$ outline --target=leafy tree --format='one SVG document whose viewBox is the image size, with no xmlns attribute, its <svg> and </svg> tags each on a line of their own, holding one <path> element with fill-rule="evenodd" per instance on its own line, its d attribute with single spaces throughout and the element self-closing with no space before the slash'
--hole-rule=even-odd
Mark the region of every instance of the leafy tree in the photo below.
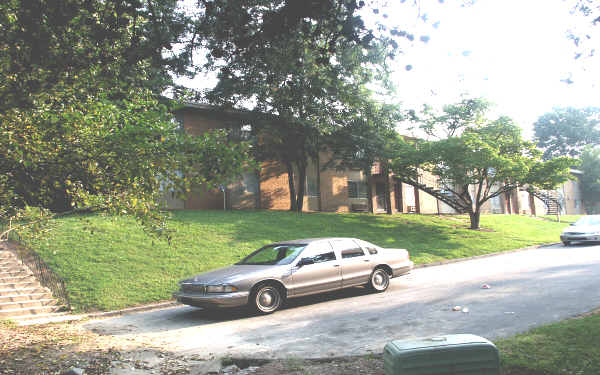
<svg viewBox="0 0 600 375">
<path fill-rule="evenodd" d="M 579 179 L 581 183 L 584 205 L 588 213 L 599 213 L 600 193 L 600 148 L 586 147 L 581 156 L 581 163 L 579 168 L 581 169 L 583 173 Z"/>
<path fill-rule="evenodd" d="M 535 139 L 539 147 L 544 150 L 544 159 L 548 160 L 554 157 L 561 156 L 569 156 L 574 157 L 579 156 L 586 145 L 600 145 L 600 108 L 588 108 L 578 109 L 570 107 L 566 108 L 557 108 L 552 112 L 544 114 L 534 123 Z"/>
<path fill-rule="evenodd" d="M 184 193 L 197 184 L 212 186 L 240 173 L 248 156 L 246 144 L 229 145 L 225 134 L 217 133 L 195 138 L 183 134 L 171 113 L 172 106 L 160 99 L 160 94 L 171 82 L 171 74 L 186 74 L 187 52 L 169 53 L 175 44 L 183 41 L 189 20 L 176 10 L 176 0 L 124 1 L 78 0 L 54 1 L 40 0 L 26 1 L 12 0 L 0 3 L 0 21 L 3 31 L 0 42 L 0 147 L 3 151 L 0 161 L 0 222 L 9 223 L 12 231 L 33 227 L 60 212 L 72 210 L 101 210 L 116 214 L 134 215 L 152 233 L 168 235 L 165 225 L 166 214 L 160 212 L 159 199 L 161 188 Z"/>
<path fill-rule="evenodd" d="M 361 122 L 361 128 L 375 123 L 369 116 L 390 113 L 373 109 L 376 105 L 369 85 L 386 89 L 387 70 L 385 61 L 393 52 L 393 44 L 385 39 L 376 40 L 355 13 L 362 2 L 340 0 L 319 2 L 277 1 L 273 2 L 250 1 L 230 2 L 223 1 L 203 2 L 207 14 L 198 28 L 209 36 L 205 46 L 210 52 L 207 58 L 207 68 L 218 70 L 219 84 L 206 95 L 209 101 L 224 107 L 251 108 L 255 115 L 253 123 L 261 145 L 258 149 L 260 160 L 276 159 L 286 165 L 290 192 L 290 210 L 302 211 L 306 168 L 310 160 L 318 157 L 319 151 L 325 148 L 338 150 L 330 144 L 335 134 L 346 134 Z M 262 114 L 271 115 L 266 121 Z"/>
<path fill-rule="evenodd" d="M 473 98 L 471 99 L 463 99 L 461 102 L 444 106 L 442 113 L 436 113 L 432 107 L 425 105 L 422 115 L 418 116 L 413 112 L 412 115 L 412 121 L 418 123 L 421 130 L 425 132 L 428 136 L 435 138 L 446 138 L 461 134 L 463 130 L 471 126 L 480 124 L 485 121 L 485 113 L 490 109 L 490 103 L 483 99 L 479 98 Z"/>
<path fill-rule="evenodd" d="M 564 157 L 545 162 L 541 160 L 541 152 L 537 150 L 533 144 L 522 139 L 520 128 L 507 116 L 491 121 L 479 116 L 472 117 L 469 109 L 473 101 L 463 101 L 457 105 L 444 107 L 447 115 L 439 116 L 437 121 L 428 120 L 425 125 L 445 129 L 444 134 L 456 134 L 456 122 L 453 113 L 464 113 L 478 121 L 461 122 L 462 133 L 433 141 L 418 141 L 410 142 L 398 137 L 395 156 L 392 162 L 392 171 L 403 179 L 418 183 L 418 169 L 427 171 L 439 177 L 442 188 L 452 196 L 460 207 L 470 215 L 471 229 L 479 229 L 481 207 L 486 201 L 501 194 L 525 185 L 547 188 L 567 180 L 572 160 Z"/>
<path fill-rule="evenodd" d="M 380 37 L 389 37 L 397 39 L 391 43 L 397 47 L 399 38 L 412 41 L 416 38 L 407 31 L 388 27 L 379 23 L 375 25 L 377 30 L 372 29 L 363 21 L 363 16 L 370 12 L 383 19 L 389 17 L 378 7 L 384 3 L 377 0 L 270 0 L 241 0 L 237 1 L 219 0 L 201 0 L 197 1 L 199 15 L 196 19 L 193 35 L 199 37 L 197 43 L 208 50 L 207 60 L 210 66 L 217 60 L 230 61 L 238 59 L 251 60 L 255 58 L 264 59 L 265 48 L 286 50 L 289 41 L 298 38 L 311 45 L 316 60 L 322 64 L 328 64 L 341 46 L 349 44 L 369 47 Z"/>
<path fill-rule="evenodd" d="M 385 173 L 389 167 L 389 161 L 393 155 L 393 141 L 397 136 L 395 125 L 405 118 L 397 105 L 383 104 L 372 102 L 366 102 L 365 115 L 357 115 L 345 126 L 329 136 L 326 144 L 333 152 L 335 159 L 330 160 L 325 166 L 335 165 L 338 169 L 360 169 L 366 177 L 368 182 L 374 164 L 378 162 Z M 368 211 L 373 212 L 371 188 L 367 188 Z M 388 208 L 390 211 L 392 205 L 388 204 Z M 389 186 L 385 187 L 389 190 Z"/>
<path fill-rule="evenodd" d="M 93 0 L 66 0 L 62 1 L 46 0 L 11 0 L 0 3 L 0 22 L 3 32 L 0 38 L 0 58 L 2 73 L 2 84 L 0 88 L 0 108 L 4 110 L 17 107 L 22 108 L 33 105 L 34 94 L 51 91 L 58 87 L 68 87 L 78 82 L 80 91 L 72 93 L 83 97 L 90 92 L 109 91 L 111 97 L 125 98 L 131 87 L 143 87 L 160 94 L 172 81 L 171 74 L 186 74 L 189 55 L 186 49 L 179 53 L 173 53 L 175 44 L 184 42 L 189 19 L 176 9 L 176 0 L 150 0 L 146 1 L 126 0 L 109 1 Z M 81 81 L 88 81 L 87 87 Z"/>
</svg>

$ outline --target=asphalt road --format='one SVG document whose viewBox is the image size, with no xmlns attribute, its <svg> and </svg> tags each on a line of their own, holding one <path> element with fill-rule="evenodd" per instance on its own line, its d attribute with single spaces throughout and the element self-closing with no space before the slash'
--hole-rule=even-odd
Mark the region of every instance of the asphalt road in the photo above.
<svg viewBox="0 0 600 375">
<path fill-rule="evenodd" d="M 555 246 L 439 266 L 416 269 L 410 275 L 394 279 L 386 293 L 372 294 L 362 288 L 355 288 L 317 296 L 290 300 L 284 309 L 268 316 L 249 316 L 247 312 L 237 310 L 212 312 L 184 306 L 100 320 L 86 322 L 85 327 L 101 334 L 114 335 L 127 340 L 149 342 L 165 350 L 207 358 L 217 356 L 276 358 L 304 357 L 315 358 L 381 352 L 386 342 L 396 339 L 458 333 L 470 333 L 493 339 L 524 331 L 532 327 L 584 313 L 600 306 L 600 245 L 567 247 Z M 454 306 L 468 307 L 468 312 L 453 311 Z M 491 289 L 482 289 L 482 284 L 488 284 Z"/>
</svg>

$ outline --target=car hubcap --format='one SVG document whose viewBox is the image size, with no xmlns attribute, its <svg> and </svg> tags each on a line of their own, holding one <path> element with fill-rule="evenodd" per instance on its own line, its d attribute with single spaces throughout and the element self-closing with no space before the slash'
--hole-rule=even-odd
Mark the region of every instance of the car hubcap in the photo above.
<svg viewBox="0 0 600 375">
<path fill-rule="evenodd" d="M 379 290 L 386 288 L 387 284 L 387 276 L 382 273 L 385 272 L 380 270 L 375 273 L 372 280 L 374 287 Z"/>
<path fill-rule="evenodd" d="M 280 300 L 278 292 L 272 288 L 268 288 L 261 291 L 257 297 L 258 306 L 260 310 L 267 312 L 277 309 Z"/>
<path fill-rule="evenodd" d="M 266 293 L 261 294 L 260 298 L 260 302 L 262 306 L 269 307 L 272 303 L 273 298 L 271 294 L 268 292 L 264 292 Z"/>
</svg>

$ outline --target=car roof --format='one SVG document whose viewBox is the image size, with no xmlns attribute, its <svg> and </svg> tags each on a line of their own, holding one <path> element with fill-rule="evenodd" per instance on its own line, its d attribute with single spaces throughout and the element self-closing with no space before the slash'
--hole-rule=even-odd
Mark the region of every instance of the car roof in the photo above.
<svg viewBox="0 0 600 375">
<path fill-rule="evenodd" d="M 321 238 L 315 238 L 299 239 L 286 241 L 282 241 L 274 243 L 272 244 L 309 244 L 315 242 L 329 240 L 356 240 L 356 238 L 342 237 L 323 237 Z"/>
</svg>

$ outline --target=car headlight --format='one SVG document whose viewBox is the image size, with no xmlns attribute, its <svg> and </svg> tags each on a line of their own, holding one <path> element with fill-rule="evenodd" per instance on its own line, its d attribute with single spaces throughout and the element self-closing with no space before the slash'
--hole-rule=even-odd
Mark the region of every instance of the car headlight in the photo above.
<svg viewBox="0 0 600 375">
<path fill-rule="evenodd" d="M 238 290 L 235 286 L 229 285 L 207 285 L 206 288 L 206 293 L 226 293 L 235 292 Z"/>
</svg>

